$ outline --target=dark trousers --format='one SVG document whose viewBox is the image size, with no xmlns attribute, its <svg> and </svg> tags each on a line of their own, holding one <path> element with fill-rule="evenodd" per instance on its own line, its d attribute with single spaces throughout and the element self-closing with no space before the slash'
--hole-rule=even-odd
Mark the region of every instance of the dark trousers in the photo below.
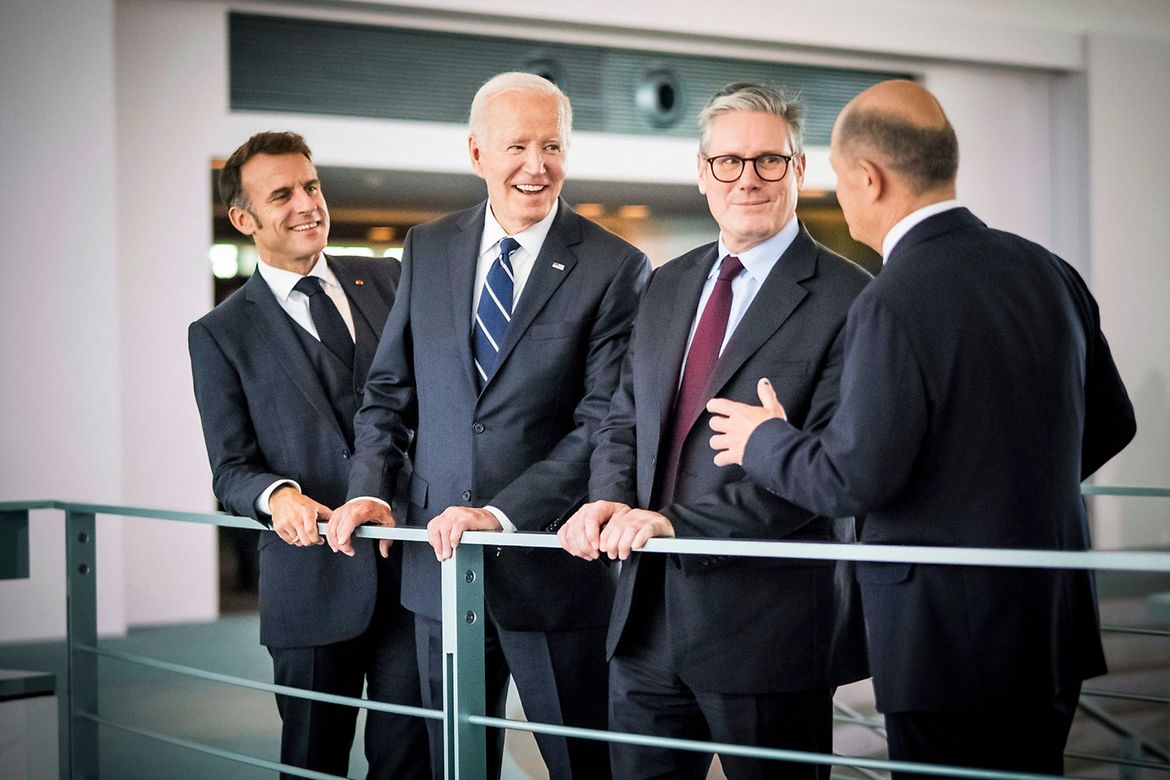
<svg viewBox="0 0 1170 780">
<path fill-rule="evenodd" d="M 703 741 L 710 741 L 824 753 L 832 752 L 832 689 L 777 693 L 735 694 L 695 691 L 681 679 L 674 664 L 661 587 L 638 588 L 635 603 L 621 643 L 610 664 L 610 730 Z M 706 778 L 713 754 L 618 744 L 611 745 L 613 776 L 625 780 L 640 778 Z M 719 756 L 727 778 L 804 778 L 828 780 L 830 767 L 826 764 L 811 764 Z"/>
<path fill-rule="evenodd" d="M 514 679 L 528 721 L 601 729 L 607 729 L 606 700 L 605 628 L 595 628 L 549 632 L 505 630 L 488 620 L 485 625 L 485 672 L 487 715 L 504 718 L 509 675 Z M 606 743 L 590 740 L 570 739 L 538 734 L 535 738 L 552 780 L 564 778 L 601 779 L 609 777 L 609 756 Z M 443 707 L 442 624 L 427 617 L 415 615 L 416 639 L 424 706 L 439 709 Z M 488 778 L 500 778 L 505 732 L 489 728 L 487 743 Z M 431 743 L 431 757 L 436 779 L 443 776 L 443 730 L 440 721 L 427 720 Z"/>
<path fill-rule="evenodd" d="M 378 598 L 370 626 L 359 637 L 329 645 L 292 648 L 268 647 L 274 663 L 274 680 L 276 684 L 359 698 L 366 684 L 368 699 L 420 707 L 421 700 L 414 648 L 412 615 L 399 604 L 399 588 L 388 566 L 380 567 L 380 576 L 388 582 L 379 582 Z M 347 774 L 357 714 L 353 707 L 317 702 L 291 696 L 277 695 L 277 705 L 282 719 L 281 762 L 337 775 Z M 429 778 L 430 772 L 426 730 L 421 719 L 367 710 L 365 748 L 370 778 Z"/>
<path fill-rule="evenodd" d="M 1059 775 L 1063 775 L 1063 753 L 1074 716 L 1081 686 L 1078 682 L 1060 693 L 1054 701 L 1034 702 L 1022 701 L 1007 711 L 979 713 L 914 712 L 886 713 L 890 759 L 955 766 Z M 942 776 L 894 771 L 893 777 L 908 780 Z"/>
</svg>

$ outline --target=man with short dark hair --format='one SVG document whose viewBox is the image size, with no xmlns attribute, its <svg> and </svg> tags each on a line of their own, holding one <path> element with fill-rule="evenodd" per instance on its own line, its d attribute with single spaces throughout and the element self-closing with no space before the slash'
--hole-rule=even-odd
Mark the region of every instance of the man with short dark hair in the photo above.
<svg viewBox="0 0 1170 780">
<path fill-rule="evenodd" d="M 756 380 L 762 373 L 794 400 L 800 425 L 817 430 L 835 409 L 841 362 L 841 334 L 849 304 L 870 279 L 866 272 L 817 243 L 798 222 L 795 210 L 804 175 L 800 105 L 767 86 L 738 83 L 715 95 L 700 115 L 699 186 L 720 229 L 719 238 L 658 268 L 640 305 L 618 392 L 597 438 L 586 504 L 558 531 L 563 548 L 587 560 L 603 555 L 623 560 L 609 635 L 611 728 L 623 732 L 832 753 L 832 697 L 835 686 L 864 677 L 864 643 L 834 562 L 633 554 L 653 536 L 831 541 L 837 538 L 835 522 L 779 499 L 749 480 L 741 470 L 714 468 L 706 446 L 705 403 L 717 393 L 744 399 L 754 396 Z M 613 744 L 614 777 L 706 778 L 711 754 Z M 729 777 L 828 777 L 830 766 L 762 761 L 722 754 L 721 763 Z"/>
<path fill-rule="evenodd" d="M 585 491 L 593 437 L 614 391 L 638 296 L 650 268 L 643 252 L 574 212 L 561 198 L 572 119 L 568 98 L 553 83 L 533 74 L 505 72 L 483 84 L 472 103 L 468 147 L 472 165 L 487 187 L 485 203 L 410 230 L 405 241 L 401 287 L 370 373 L 364 405 L 356 421 L 358 448 L 352 463 L 348 503 L 332 514 L 329 544 L 349 554 L 353 529 L 362 522 L 396 524 L 386 499 L 409 448 L 413 462 L 407 523 L 427 526 L 429 545 L 409 544 L 404 552 L 403 603 L 415 613 L 424 702 L 442 707 L 442 646 L 440 561 L 450 558 L 464 531 L 543 531 L 576 503 Z M 487 709 L 502 716 L 510 671 L 529 719 L 598 729 L 606 726 L 604 637 L 611 599 L 600 563 L 572 560 L 559 551 L 503 549 L 485 555 Z M 552 778 L 599 778 L 609 774 L 606 743 L 537 734 L 537 741 Z M 489 734 L 488 777 L 500 772 L 503 733 Z M 433 758 L 441 768 L 442 732 L 432 725 Z"/>
<path fill-rule="evenodd" d="M 868 543 L 1081 550 L 1091 546 L 1080 482 L 1125 446 L 1135 433 L 1133 410 L 1100 327 L 1097 305 L 1075 270 L 1035 243 L 987 227 L 954 198 L 959 144 L 935 96 L 913 82 L 892 80 L 865 90 L 846 106 L 833 129 L 830 158 L 838 179 L 837 195 L 854 238 L 882 252 L 886 267 L 853 304 L 847 323 L 840 407 L 822 431 L 803 431 L 787 422 L 789 395 L 760 383 L 761 408 L 721 398 L 710 403 L 716 464 L 738 464 L 761 485 L 798 504 L 831 515 L 865 513 L 862 540 Z M 891 759 L 1061 775 L 1065 744 L 1083 680 L 1105 672 L 1092 575 L 1086 571 L 868 563 L 858 565 L 877 704 L 886 717 Z"/>
<path fill-rule="evenodd" d="M 229 512 L 255 518 L 275 532 L 260 534 L 260 639 L 272 655 L 276 684 L 359 698 L 367 684 L 369 699 L 416 706 L 420 703 L 410 615 L 399 606 L 400 554 L 380 558 L 372 542 L 359 543 L 352 559 L 332 555 L 318 533 L 317 523 L 344 501 L 354 421 L 367 371 L 394 296 L 400 270 L 397 261 L 325 256 L 330 218 L 309 148 L 298 134 L 269 132 L 255 135 L 229 157 L 220 176 L 220 191 L 233 227 L 254 240 L 259 256 L 257 271 L 242 288 L 190 327 L 189 343 L 196 396 L 213 473 L 213 491 Z M 357 709 L 280 694 L 276 697 L 282 720 L 281 761 L 330 774 L 347 774 Z M 368 711 L 365 742 L 370 777 L 403 778 L 429 776 L 425 729 L 419 719 Z"/>
</svg>

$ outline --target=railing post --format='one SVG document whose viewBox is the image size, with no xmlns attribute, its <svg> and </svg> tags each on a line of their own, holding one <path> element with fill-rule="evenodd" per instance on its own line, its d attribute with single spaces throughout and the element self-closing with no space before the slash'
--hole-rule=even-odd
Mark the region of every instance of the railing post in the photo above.
<svg viewBox="0 0 1170 780">
<path fill-rule="evenodd" d="M 1120 757 L 1124 759 L 1140 760 L 1144 758 L 1139 738 L 1132 732 L 1120 737 Z M 1126 765 L 1122 765 L 1119 770 L 1119 780 L 1139 780 L 1142 774 L 1141 770 L 1136 767 Z"/>
<path fill-rule="evenodd" d="M 97 656 L 77 650 L 77 644 L 97 645 L 95 514 L 71 511 L 66 513 L 67 619 L 68 695 L 68 762 L 62 762 L 71 778 L 97 777 L 99 772 L 98 724 L 78 716 L 79 712 L 98 713 Z"/>
<path fill-rule="evenodd" d="M 29 510 L 0 511 L 0 579 L 26 579 L 30 576 L 29 553 Z"/>
<path fill-rule="evenodd" d="M 486 733 L 484 728 L 467 722 L 470 714 L 485 714 L 484 619 L 483 546 L 465 543 L 457 546 L 452 557 L 442 563 L 444 719 L 444 773 L 447 780 L 474 780 L 486 776 Z"/>
</svg>

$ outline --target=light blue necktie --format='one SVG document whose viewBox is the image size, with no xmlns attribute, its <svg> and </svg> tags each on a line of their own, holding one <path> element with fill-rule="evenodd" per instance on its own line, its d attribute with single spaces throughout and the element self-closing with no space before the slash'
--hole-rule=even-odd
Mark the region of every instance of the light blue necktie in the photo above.
<svg viewBox="0 0 1170 780">
<path fill-rule="evenodd" d="M 509 257 L 520 245 L 514 238 L 505 237 L 500 242 L 500 254 L 491 266 L 486 278 L 477 309 L 473 333 L 475 365 L 481 389 L 489 380 L 499 365 L 499 354 L 512 313 L 514 286 L 514 271 Z"/>
</svg>

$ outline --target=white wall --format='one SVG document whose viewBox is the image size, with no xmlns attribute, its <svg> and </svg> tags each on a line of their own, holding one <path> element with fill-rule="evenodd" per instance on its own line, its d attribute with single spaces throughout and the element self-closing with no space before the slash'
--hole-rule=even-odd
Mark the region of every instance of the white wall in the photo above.
<svg viewBox="0 0 1170 780">
<path fill-rule="evenodd" d="M 66 1 L 0 3 L 0 164 L 3 168 L 0 208 L 6 237 L 3 243 L 4 303 L 0 307 L 0 342 L 5 372 L 0 387 L 0 500 L 65 499 L 115 503 L 121 499 L 123 471 L 121 460 L 122 422 L 119 394 L 119 317 L 112 0 L 78 4 Z M 0 641 L 44 638 L 63 634 L 65 598 L 62 513 L 34 512 L 31 527 L 31 578 L 0 582 Z M 119 520 L 98 517 L 99 628 L 106 633 L 124 629 L 122 531 Z"/>
<path fill-rule="evenodd" d="M 209 471 L 192 390 L 186 346 L 187 325 L 210 309 L 213 293 L 206 252 L 211 240 L 208 146 L 202 141 L 224 112 L 226 80 L 216 80 L 206 65 L 224 59 L 221 28 L 207 22 L 211 15 L 199 4 L 171 4 L 146 17 L 136 2 L 117 3 L 115 22 L 119 249 L 121 312 L 121 397 L 125 418 L 123 437 L 124 498 L 127 504 L 198 511 L 214 511 Z M 131 518 L 126 521 L 126 614 L 131 625 L 214 619 L 218 613 L 217 548 L 214 527 Z M 141 30 L 148 17 L 151 33 Z"/>
<path fill-rule="evenodd" d="M 1091 266 L 1090 283 L 1100 303 L 1103 325 L 1137 411 L 1138 431 L 1135 441 L 1101 472 L 1099 482 L 1164 486 L 1170 484 L 1170 199 L 1170 146 L 1166 143 L 1170 121 L 1170 93 L 1165 82 L 1170 71 L 1170 41 L 1146 40 L 1130 36 L 1090 35 L 1087 47 L 1088 74 L 1087 85 L 1090 136 L 1089 181 Z M 1099 500 L 1098 541 L 1107 544 L 1170 544 L 1170 503 L 1166 499 L 1130 498 Z"/>
</svg>

